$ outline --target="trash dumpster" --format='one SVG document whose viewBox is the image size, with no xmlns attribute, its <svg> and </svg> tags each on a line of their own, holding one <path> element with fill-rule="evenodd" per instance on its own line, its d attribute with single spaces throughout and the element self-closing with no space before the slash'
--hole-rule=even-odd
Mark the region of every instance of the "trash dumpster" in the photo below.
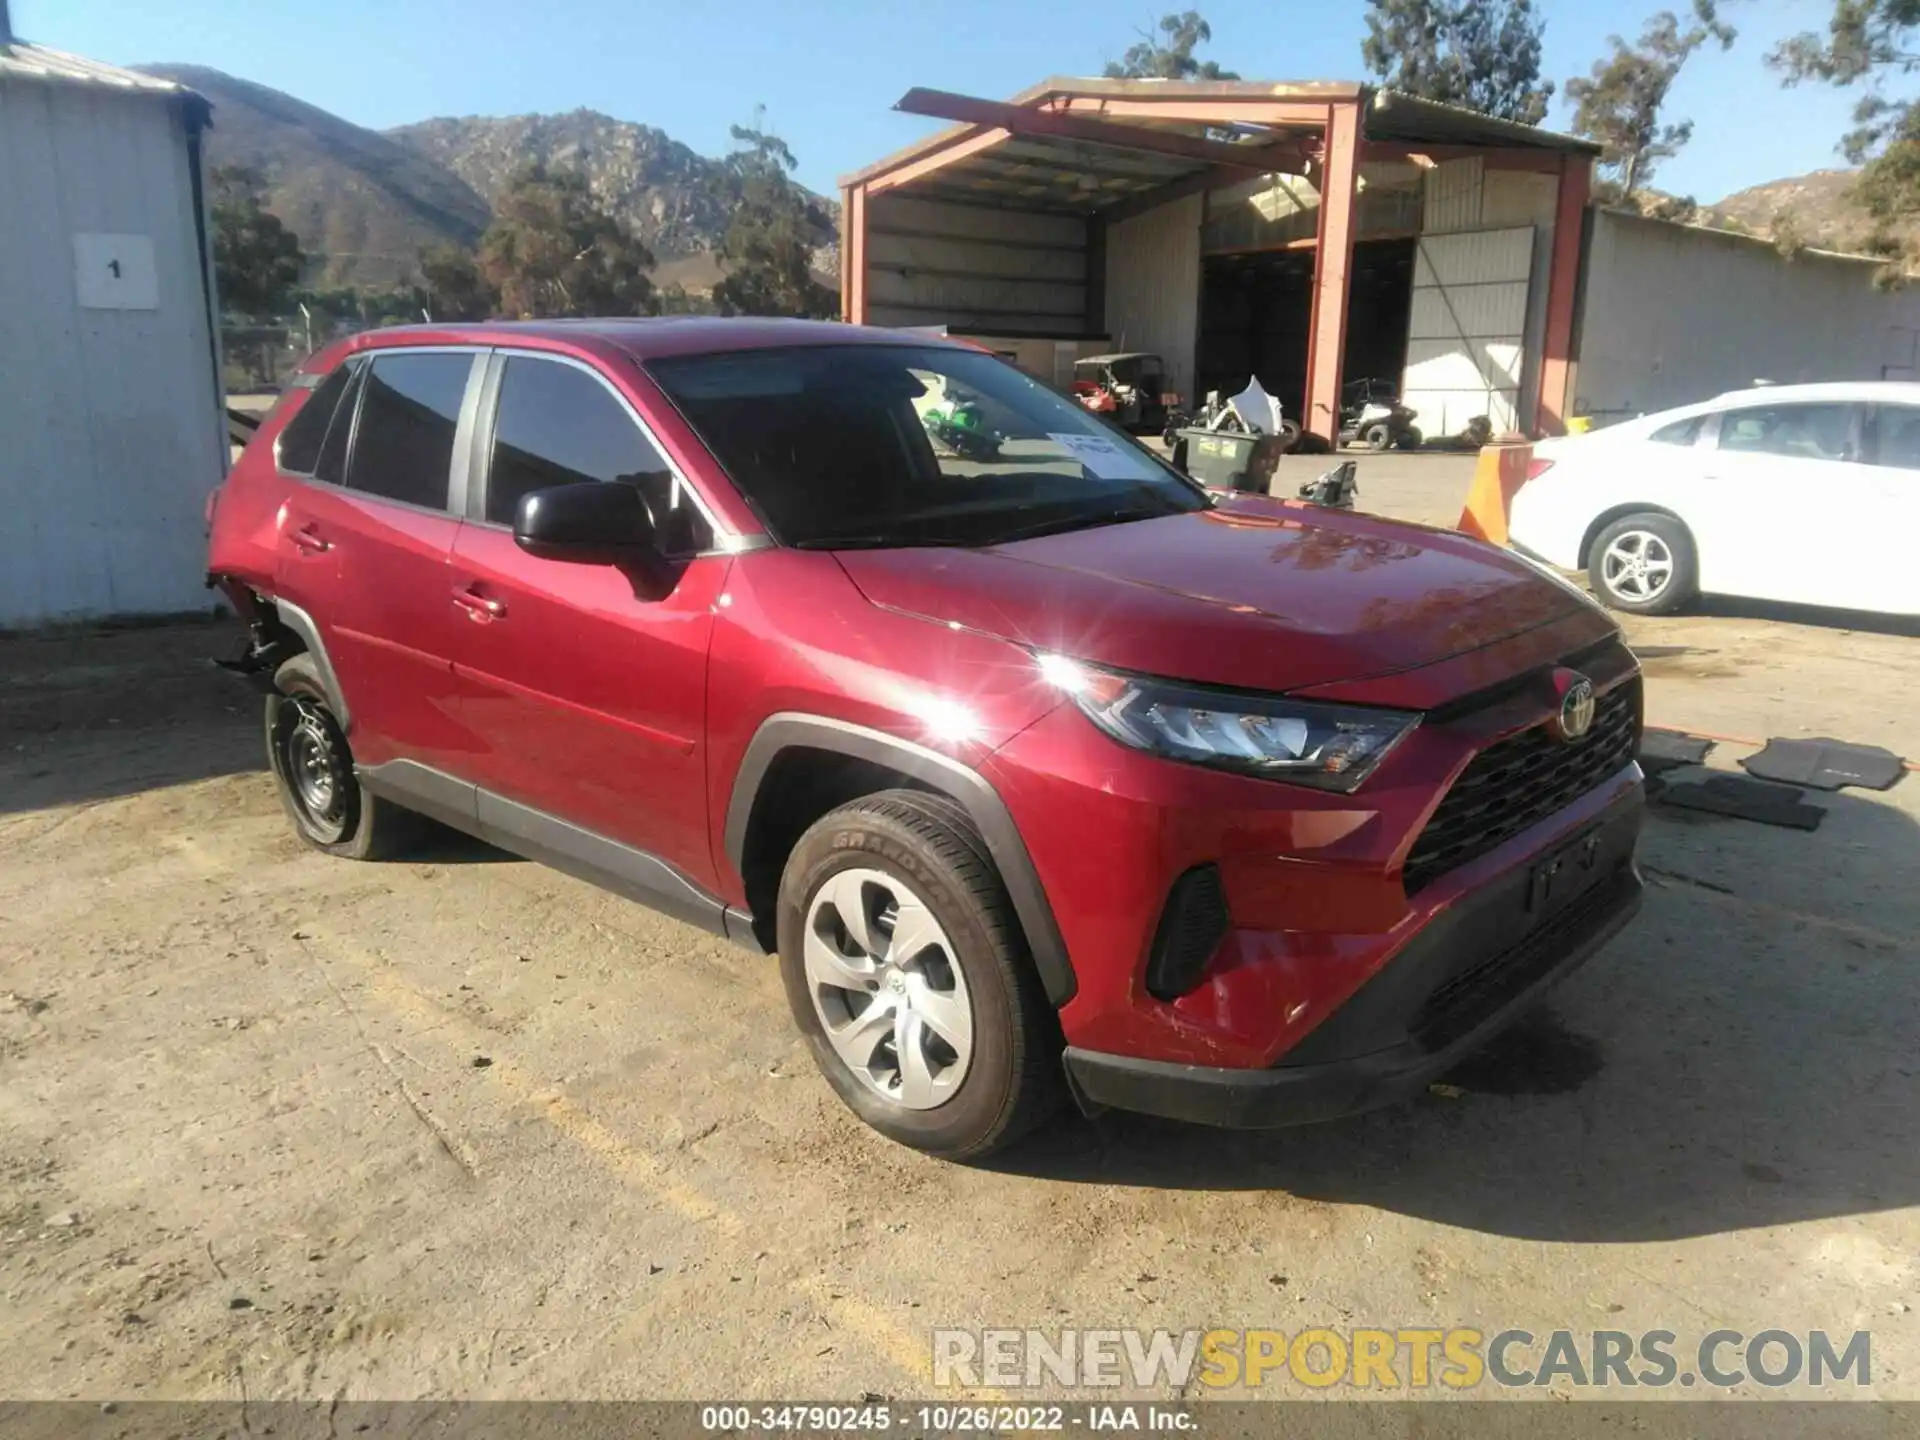
<svg viewBox="0 0 1920 1440">
<path fill-rule="evenodd" d="M 1177 432 L 1176 464 L 1197 481 L 1209 487 L 1266 493 L 1288 438 L 1283 436 L 1189 428 Z"/>
</svg>

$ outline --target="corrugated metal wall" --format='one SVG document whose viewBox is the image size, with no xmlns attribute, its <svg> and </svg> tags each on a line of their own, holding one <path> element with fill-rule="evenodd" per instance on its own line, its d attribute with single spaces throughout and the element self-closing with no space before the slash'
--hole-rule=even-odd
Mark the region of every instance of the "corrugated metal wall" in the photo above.
<svg viewBox="0 0 1920 1440">
<path fill-rule="evenodd" d="M 1803 253 L 1789 261 L 1764 241 L 1596 210 L 1582 316 L 1573 412 L 1618 417 L 1691 403 L 1765 379 L 1778 383 L 1916 377 L 1916 332 L 1920 332 L 1920 293 L 1875 289 L 1876 263 Z"/>
<path fill-rule="evenodd" d="M 1105 300 L 1106 329 L 1116 350 L 1155 352 L 1162 356 L 1171 388 L 1190 398 L 1193 394 L 1199 303 L 1203 196 L 1187 196 L 1107 228 L 1107 269 Z"/>
<path fill-rule="evenodd" d="M 1081 218 L 947 203 L 888 193 L 870 198 L 868 211 L 867 266 L 868 323 L 880 326 L 952 325 L 957 328 L 1076 337 L 1087 331 L 1087 223 Z"/>
<path fill-rule="evenodd" d="M 1484 170 L 1483 160 L 1478 156 L 1442 162 L 1426 172 L 1423 214 L 1421 228 L 1424 233 L 1446 233 L 1480 228 Z"/>
<path fill-rule="evenodd" d="M 1420 237 L 1416 255 L 1403 402 L 1416 411 L 1419 428 L 1433 436 L 1458 434 L 1475 416 L 1486 415 L 1498 433 L 1520 426 L 1524 342 L 1533 270 L 1534 234 L 1530 226 L 1496 231 L 1474 231 Z"/>
<path fill-rule="evenodd" d="M 206 607 L 203 501 L 225 472 L 224 429 L 206 317 L 186 132 L 177 105 L 167 97 L 29 80 L 0 80 L 0 417 L 0 494 L 7 508 L 0 530 L 0 627 L 114 614 L 161 613 Z M 156 291 L 153 309 L 100 309 L 80 306 L 75 236 L 150 237 Z"/>
<path fill-rule="evenodd" d="M 1546 322 L 1547 278 L 1550 270 L 1557 199 L 1557 176 L 1549 173 L 1491 168 L 1478 156 L 1443 162 L 1426 172 L 1421 235 L 1456 237 L 1482 232 L 1502 253 L 1502 273 L 1509 281 L 1530 279 L 1519 301 L 1524 315 L 1517 327 L 1511 322 L 1512 292 L 1502 301 L 1500 355 L 1463 345 L 1456 347 L 1451 370 L 1463 375 L 1465 365 L 1503 382 L 1496 388 L 1505 391 L 1511 378 L 1513 401 L 1493 401 L 1496 429 L 1510 425 L 1526 431 L 1533 429 Z M 1403 389 L 1448 390 L 1450 386 L 1433 381 L 1438 372 L 1432 330 L 1422 331 L 1418 295 Z M 1434 435 L 1458 432 L 1453 412 L 1469 401 L 1435 398 L 1419 422 L 1424 430 Z M 1532 228 L 1531 258 L 1512 255 L 1512 231 Z M 1510 377 L 1506 350 L 1518 335 L 1517 377 Z"/>
</svg>

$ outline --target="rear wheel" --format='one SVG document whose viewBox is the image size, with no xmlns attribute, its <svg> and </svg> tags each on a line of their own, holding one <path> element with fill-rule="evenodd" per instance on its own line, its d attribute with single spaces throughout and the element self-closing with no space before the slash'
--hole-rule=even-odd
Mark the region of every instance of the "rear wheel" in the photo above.
<svg viewBox="0 0 1920 1440">
<path fill-rule="evenodd" d="M 1419 449 L 1423 442 L 1424 437 L 1418 428 L 1409 426 L 1400 433 L 1395 442 L 1398 448 L 1411 451 Z"/>
<path fill-rule="evenodd" d="M 897 1141 L 949 1159 L 979 1158 L 1017 1138 L 1056 1110 L 1064 1090 L 1056 1019 L 1029 961 L 1000 878 L 964 811 L 946 796 L 888 790 L 828 813 L 800 838 L 783 874 L 777 913 L 780 962 L 791 1011 L 823 1074 L 846 1105 L 875 1129 Z"/>
<path fill-rule="evenodd" d="M 418 833 L 419 817 L 368 792 L 359 782 L 345 733 L 328 701 L 326 689 L 310 656 L 302 653 L 285 661 L 275 673 L 275 691 L 266 701 L 264 721 L 266 748 L 281 801 L 302 840 L 317 849 L 347 858 L 371 860 L 394 854 Z"/>
<path fill-rule="evenodd" d="M 1608 526 L 1595 538 L 1590 552 L 1589 577 L 1594 592 L 1610 607 L 1628 613 L 1655 615 L 1671 613 L 1689 601 L 1697 591 L 1697 559 L 1691 535 L 1679 521 L 1668 515 L 1650 512 L 1626 516 Z"/>
</svg>

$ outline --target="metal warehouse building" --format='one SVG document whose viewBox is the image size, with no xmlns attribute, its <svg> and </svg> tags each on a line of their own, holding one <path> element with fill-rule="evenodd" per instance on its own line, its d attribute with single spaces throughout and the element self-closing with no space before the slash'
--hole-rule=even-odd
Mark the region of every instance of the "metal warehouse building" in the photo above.
<svg viewBox="0 0 1920 1440">
<path fill-rule="evenodd" d="M 109 615 L 166 613 L 205 607 L 203 502 L 224 473 L 227 452 L 218 374 L 213 283 L 204 219 L 201 140 L 210 109 L 202 98 L 178 85 L 12 40 L 0 7 L 0 294 L 0 628 Z"/>
<path fill-rule="evenodd" d="M 1913 366 L 1913 300 L 1874 289 L 1872 262 L 1807 255 L 1790 264 L 1763 242 L 1592 209 L 1589 203 L 1595 147 L 1582 140 L 1359 84 L 1051 79 L 1006 102 L 913 90 L 895 108 L 955 124 L 843 180 L 842 311 L 849 322 L 934 327 L 983 339 L 1038 375 L 1064 383 L 1075 358 L 1105 350 L 1154 351 L 1165 359 L 1170 385 L 1190 398 L 1259 379 L 1307 429 L 1332 437 L 1344 383 L 1365 377 L 1395 381 L 1429 437 L 1456 433 L 1481 414 L 1499 430 L 1558 433 L 1572 414 L 1612 415 L 1689 402 L 1760 379 L 1878 378 Z"/>
</svg>

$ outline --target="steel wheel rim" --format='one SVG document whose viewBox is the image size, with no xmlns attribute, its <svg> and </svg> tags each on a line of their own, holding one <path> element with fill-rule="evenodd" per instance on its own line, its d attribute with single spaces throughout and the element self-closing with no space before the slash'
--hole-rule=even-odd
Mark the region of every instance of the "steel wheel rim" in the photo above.
<svg viewBox="0 0 1920 1440">
<path fill-rule="evenodd" d="M 288 789 L 301 815 L 312 830 L 330 844 L 345 834 L 347 802 L 351 777 L 337 736 L 325 711 L 305 697 L 289 697 L 295 718 L 285 731 L 280 751 Z"/>
<path fill-rule="evenodd" d="M 871 868 L 838 871 L 824 882 L 811 899 L 804 922 L 803 959 L 809 994 L 829 1045 L 868 1092 L 906 1110 L 931 1110 L 953 1098 L 968 1074 L 975 1045 L 970 995 L 951 940 L 923 900 L 898 878 Z"/>
<path fill-rule="evenodd" d="M 1671 582 L 1674 565 L 1673 555 L 1668 545 L 1660 536 L 1649 531 L 1635 530 L 1626 532 L 1615 538 L 1604 553 L 1602 563 L 1603 579 L 1610 592 L 1628 601 L 1643 602 L 1657 598 Z"/>
</svg>

